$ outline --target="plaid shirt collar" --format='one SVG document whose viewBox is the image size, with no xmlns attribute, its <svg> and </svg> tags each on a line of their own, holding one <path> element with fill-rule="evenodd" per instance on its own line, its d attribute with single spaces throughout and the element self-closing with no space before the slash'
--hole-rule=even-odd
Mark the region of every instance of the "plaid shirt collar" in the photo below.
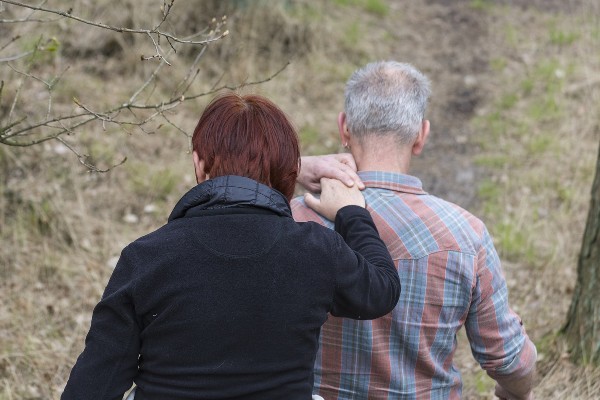
<svg viewBox="0 0 600 400">
<path fill-rule="evenodd" d="M 416 177 L 404 174 L 384 171 L 360 171 L 357 173 L 367 188 L 377 188 L 386 189 L 394 191 L 422 195 L 428 194 L 422 188 L 422 182 Z"/>
</svg>

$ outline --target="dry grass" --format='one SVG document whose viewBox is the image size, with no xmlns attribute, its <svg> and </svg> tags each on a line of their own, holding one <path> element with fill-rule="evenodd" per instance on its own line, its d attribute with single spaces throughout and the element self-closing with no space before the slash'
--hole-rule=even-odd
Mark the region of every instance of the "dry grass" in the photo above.
<svg viewBox="0 0 600 400">
<path fill-rule="evenodd" d="M 517 0 L 500 7 L 487 1 L 438 2 L 387 2 L 383 9 L 370 1 L 339 1 L 330 2 L 264 2 L 252 7 L 248 2 L 201 2 L 203 6 L 176 4 L 178 25 L 184 33 L 228 12 L 230 38 L 210 48 L 201 64 L 200 78 L 192 90 L 205 91 L 217 82 L 230 83 L 265 78 L 290 59 L 293 63 L 272 81 L 252 89 L 273 98 L 292 117 L 300 131 L 305 154 L 339 151 L 334 118 L 342 107 L 342 85 L 354 68 L 370 60 L 386 58 L 411 61 L 430 76 L 435 86 L 430 115 L 433 129 L 429 151 L 415 165 L 415 174 L 421 175 L 429 191 L 479 211 L 495 236 L 504 264 L 513 306 L 521 314 L 541 353 L 538 398 L 598 398 L 599 370 L 571 365 L 561 340 L 553 337 L 564 321 L 575 279 L 575 266 L 586 214 L 599 135 L 596 105 L 600 103 L 600 86 L 594 73 L 600 69 L 598 7 L 593 0 L 555 4 L 550 8 L 526 8 Z M 71 138 L 103 166 L 128 155 L 128 163 L 106 174 L 89 174 L 61 145 L 52 142 L 31 149 L 0 148 L 0 394 L 0 399 L 56 399 L 83 344 L 91 314 L 123 246 L 164 223 L 172 205 L 193 183 L 187 137 L 168 125 L 154 134 L 102 129 L 99 125 Z M 107 103 L 121 101 L 145 77 L 149 67 L 138 62 L 139 53 L 148 50 L 144 41 L 87 29 L 71 23 L 54 28 L 66 47 L 50 64 L 57 70 L 68 63 L 73 65 L 57 97 L 69 107 L 71 96 Z M 106 18 L 139 26 L 156 16 L 153 8 L 139 7 L 131 14 L 132 1 L 119 2 L 120 7 L 80 0 L 75 7 L 91 18 Z M 471 359 L 462 336 L 458 361 L 465 379 L 465 399 L 492 399 L 493 386 Z M 171 119 L 190 133 L 207 97 L 180 107 Z M 186 69 L 175 66 L 154 91 L 158 97 Z M 182 67 L 194 56 L 183 51 L 176 60 Z M 37 95 L 34 89 L 24 95 L 34 100 Z"/>
</svg>

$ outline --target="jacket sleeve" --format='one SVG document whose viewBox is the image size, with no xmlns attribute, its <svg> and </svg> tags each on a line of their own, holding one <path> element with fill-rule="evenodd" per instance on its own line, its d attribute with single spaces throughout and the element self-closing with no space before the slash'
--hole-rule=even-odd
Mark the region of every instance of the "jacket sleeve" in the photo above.
<svg viewBox="0 0 600 400">
<path fill-rule="evenodd" d="M 400 280 L 392 259 L 384 243 L 380 238 L 374 223 L 368 211 L 362 207 L 354 206 L 347 206 L 338 211 L 335 222 L 335 230 L 340 234 L 344 241 L 338 237 L 338 247 L 336 284 L 333 307 L 330 312 L 333 316 L 357 319 L 374 319 L 391 312 L 397 303 L 400 295 Z"/>
<path fill-rule="evenodd" d="M 489 376 L 496 380 L 503 378 L 519 379 L 525 377 L 534 370 L 536 359 L 536 348 L 526 333 L 521 320 L 518 315 L 511 310 L 508 303 L 508 292 L 505 279 L 501 270 L 500 261 L 488 232 L 484 228 L 482 245 L 478 252 L 475 279 L 470 309 L 465 324 L 466 331 L 473 355 Z"/>
<path fill-rule="evenodd" d="M 140 346 L 140 330 L 135 315 L 131 294 L 133 284 L 134 266 L 127 256 L 126 248 L 123 252 L 106 288 L 101 300 L 94 309 L 90 328 L 85 341 L 85 347 L 72 370 L 61 399 L 65 400 L 96 399 L 122 399 L 124 394 L 132 385 L 134 376 L 137 372 Z"/>
</svg>

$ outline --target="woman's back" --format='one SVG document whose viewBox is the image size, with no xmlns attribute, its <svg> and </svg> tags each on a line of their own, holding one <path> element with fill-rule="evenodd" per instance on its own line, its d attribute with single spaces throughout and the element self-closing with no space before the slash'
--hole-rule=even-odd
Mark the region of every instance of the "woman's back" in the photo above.
<svg viewBox="0 0 600 400">
<path fill-rule="evenodd" d="M 312 371 L 320 327 L 325 321 L 334 296 L 335 242 L 329 232 L 307 224 L 297 224 L 291 218 L 272 214 L 237 214 L 233 209 L 223 209 L 223 214 L 179 219 L 139 242 L 134 242 L 127 251 L 137 253 L 142 266 L 135 294 L 135 304 L 143 307 L 138 312 L 145 316 L 141 337 L 142 341 L 140 369 L 136 380 L 139 399 L 146 389 L 163 396 L 173 393 L 160 393 L 163 388 L 186 387 L 199 398 L 213 399 L 254 398 L 310 398 L 312 387 Z M 146 260 L 159 246 L 161 254 Z M 173 243 L 164 249 L 164 242 Z"/>
<path fill-rule="evenodd" d="M 375 290 L 390 294 L 390 280 L 380 278 L 396 273 L 390 260 L 387 271 L 366 267 L 366 261 L 348 248 L 338 234 L 316 224 L 294 222 L 286 202 L 271 201 L 278 193 L 249 179 L 240 177 L 220 177 L 212 182 L 228 182 L 219 187 L 206 190 L 208 183 L 194 188 L 180 201 L 167 225 L 125 247 L 101 301 L 96 308 L 85 350 L 72 373 L 72 377 L 92 375 L 90 369 L 97 369 L 90 383 L 98 398 L 116 398 L 127 389 L 133 378 L 137 386 L 135 399 L 310 399 L 312 387 L 312 372 L 320 328 L 327 318 L 327 312 L 357 318 L 354 311 L 367 317 L 373 312 L 381 314 L 395 305 L 393 295 L 369 301 L 359 298 Z M 236 189 L 256 187 L 266 200 L 255 199 L 250 207 L 236 193 Z M 373 246 L 373 258 L 379 252 L 384 260 L 390 257 L 380 243 Z M 370 218 L 365 210 L 356 206 L 354 219 Z M 359 232 L 360 220 L 353 230 Z M 93 382 L 110 382 L 104 386 Z"/>
</svg>

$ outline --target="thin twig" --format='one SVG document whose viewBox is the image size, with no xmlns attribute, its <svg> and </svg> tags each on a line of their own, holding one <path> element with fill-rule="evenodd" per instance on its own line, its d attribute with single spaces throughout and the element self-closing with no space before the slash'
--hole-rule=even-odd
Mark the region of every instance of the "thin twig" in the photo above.
<svg viewBox="0 0 600 400">
<path fill-rule="evenodd" d="M 11 136 L 8 132 L 15 126 L 23 122 L 27 118 L 26 116 L 12 123 L 10 123 L 6 126 L 0 128 L 0 142 L 4 142 L 5 138 L 10 138 Z"/>
<path fill-rule="evenodd" d="M 29 5 L 18 1 L 10 0 L 3 0 L 4 3 L 31 9 L 37 11 L 41 11 L 66 17 L 88 25 L 122 33 L 144 34 L 144 35 L 153 33 L 172 41 L 179 43 L 198 45 L 205 45 L 219 40 L 228 35 L 230 31 L 226 31 L 219 35 L 203 40 L 197 41 L 180 38 L 170 33 L 158 30 L 146 29 L 140 29 L 120 27 L 111 26 L 103 23 L 90 21 L 67 12 L 36 6 Z"/>
<path fill-rule="evenodd" d="M 187 138 L 191 138 L 192 136 L 184 130 L 174 123 L 163 113 L 161 116 L 163 117 L 168 124 L 172 126 L 178 131 L 185 135 Z"/>
<path fill-rule="evenodd" d="M 0 19 L 0 23 L 4 24 L 23 23 L 31 22 L 36 23 L 42 23 L 55 22 L 63 18 L 64 17 L 56 17 L 58 18 L 48 19 L 29 19 L 31 18 L 17 19 L 10 20 L 4 19 Z"/>
<path fill-rule="evenodd" d="M 33 50 L 15 55 L 2 58 L 0 58 L 0 62 L 9 62 L 24 58 L 34 53 L 35 51 L 36 50 Z"/>
<path fill-rule="evenodd" d="M 88 155 L 84 155 L 80 153 L 72 146 L 61 137 L 56 137 L 55 139 L 64 145 L 68 149 L 77 156 L 79 162 L 87 168 L 91 172 L 106 173 L 114 168 L 119 166 L 126 162 L 127 157 L 125 157 L 118 163 L 111 166 L 106 169 L 100 169 L 96 166 L 86 161 L 89 157 Z"/>
<path fill-rule="evenodd" d="M 209 91 L 190 96 L 186 96 L 184 100 L 190 100 L 194 99 L 215 93 L 223 89 L 236 90 L 240 89 L 244 87 L 252 86 L 268 82 L 275 78 L 278 75 L 290 64 L 290 60 L 276 72 L 267 78 L 259 81 L 255 81 L 244 83 L 238 85 L 232 86 L 228 85 L 224 85 L 217 87 L 215 87 Z"/>
<path fill-rule="evenodd" d="M 178 96 L 177 95 L 182 86 L 186 86 L 181 93 L 183 95 L 187 92 L 193 82 L 199 74 L 199 70 L 197 67 L 202 57 L 206 50 L 206 47 L 202 47 L 201 51 L 197 55 L 187 72 L 186 76 L 181 80 L 175 89 L 172 93 L 172 97 Z"/>
<path fill-rule="evenodd" d="M 273 74 L 263 80 L 248 82 L 233 86 L 227 85 L 216 87 L 206 92 L 200 93 L 190 96 L 185 96 L 183 101 L 187 101 L 209 95 L 224 89 L 237 90 L 243 87 L 256 85 L 270 81 L 280 74 L 290 63 L 289 60 L 286 64 Z M 160 103 L 147 105 L 143 104 L 126 103 L 103 112 L 102 115 L 109 115 L 118 111 L 125 109 L 131 110 L 136 109 L 142 110 L 147 109 L 159 109 L 163 107 L 172 105 L 181 102 L 181 97 L 176 97 Z M 87 112 L 56 118 L 50 121 L 45 121 L 39 122 L 29 127 L 23 129 L 22 131 L 29 129 L 36 128 L 50 123 L 62 121 L 67 119 L 71 119 L 92 114 L 92 113 Z"/>
<path fill-rule="evenodd" d="M 49 83 L 42 79 L 38 77 L 27 72 L 22 71 L 16 68 L 10 64 L 8 64 L 9 68 L 13 70 L 16 73 L 25 77 L 30 78 L 42 83 L 48 88 L 50 87 L 50 83 Z"/>
<path fill-rule="evenodd" d="M 164 58 L 162 58 L 160 63 L 149 77 L 138 89 L 130 98 L 128 102 L 128 104 L 132 104 L 136 99 L 139 94 L 154 80 L 158 73 L 168 61 Z"/>
<path fill-rule="evenodd" d="M 171 66 L 171 65 L 161 53 L 161 50 L 159 45 L 150 32 L 149 31 L 148 35 L 153 43 L 156 51 L 156 54 L 151 56 L 143 56 L 142 54 L 141 59 L 144 60 L 149 60 L 155 58 L 157 58 L 164 62 L 168 65 Z"/>
<path fill-rule="evenodd" d="M 161 7 L 163 13 L 163 17 L 161 21 L 153 28 L 153 31 L 157 31 L 161 26 L 167 19 L 175 0 L 171 0 L 171 1 L 168 5 L 166 1 L 163 1 L 163 7 Z"/>
<path fill-rule="evenodd" d="M 19 35 L 12 37 L 9 41 L 0 48 L 0 51 L 2 51 L 6 48 L 11 44 L 17 40 L 20 39 L 21 36 Z"/>
</svg>

